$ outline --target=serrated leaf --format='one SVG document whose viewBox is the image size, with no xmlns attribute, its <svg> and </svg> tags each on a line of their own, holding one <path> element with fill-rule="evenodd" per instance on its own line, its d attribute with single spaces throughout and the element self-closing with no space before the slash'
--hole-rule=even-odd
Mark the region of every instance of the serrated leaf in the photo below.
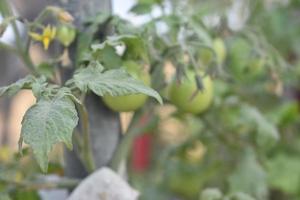
<svg viewBox="0 0 300 200">
<path fill-rule="evenodd" d="M 162 100 L 159 94 L 154 90 L 143 84 L 144 83 L 131 77 L 124 69 L 116 69 L 105 71 L 103 71 L 103 67 L 98 63 L 98 65 L 92 66 L 78 70 L 75 74 L 73 80 L 76 86 L 82 91 L 87 92 L 89 89 L 99 96 L 109 95 L 114 96 L 118 96 L 134 94 L 142 93 L 155 98 L 158 102 L 162 104 Z"/>
<path fill-rule="evenodd" d="M 237 167 L 234 171 L 229 178 L 229 187 L 231 192 L 243 192 L 252 195 L 258 199 L 262 200 L 266 199 L 268 192 L 266 175 L 264 170 L 263 169 L 256 160 L 255 155 L 252 149 L 246 149 L 241 161 L 240 162 Z"/>
<path fill-rule="evenodd" d="M 48 155 L 51 150 L 55 144 L 61 142 L 65 143 L 67 147 L 72 148 L 72 136 L 73 130 L 76 126 L 78 122 L 78 118 L 75 106 L 71 99 L 67 97 L 62 97 L 61 96 L 51 99 L 42 98 L 26 112 L 24 116 L 22 121 L 22 125 L 21 136 L 26 144 L 28 144 L 32 147 L 34 155 L 38 162 L 43 172 L 47 172 L 48 162 Z"/>
<path fill-rule="evenodd" d="M 23 88 L 28 86 L 36 79 L 33 76 L 29 75 L 22 79 L 21 79 L 14 83 L 8 86 L 2 87 L 0 89 L 0 97 L 5 95 L 9 96 L 13 96 L 14 95 L 18 92 Z"/>
</svg>

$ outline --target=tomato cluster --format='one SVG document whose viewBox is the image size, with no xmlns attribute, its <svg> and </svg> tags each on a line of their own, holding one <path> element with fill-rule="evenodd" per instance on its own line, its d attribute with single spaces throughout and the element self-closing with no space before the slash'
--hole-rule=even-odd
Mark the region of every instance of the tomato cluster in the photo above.
<svg viewBox="0 0 300 200">
<path fill-rule="evenodd" d="M 187 113 L 195 114 L 199 114 L 207 110 L 211 104 L 213 100 L 214 86 L 212 79 L 209 75 L 205 75 L 203 71 L 196 72 L 193 70 L 189 69 L 185 71 L 185 76 L 182 77 L 180 81 L 175 79 L 170 83 L 168 87 L 168 91 L 166 95 L 170 102 L 176 106 L 180 112 Z M 103 98 L 104 103 L 111 109 L 118 112 L 127 112 L 134 111 L 142 107 L 145 103 L 147 99 L 147 96 L 143 94 L 132 94 L 134 95 L 115 96 L 105 95 Z M 213 40 L 212 47 L 212 52 L 206 51 L 201 51 L 200 59 L 202 60 L 202 63 L 206 63 L 207 65 L 212 61 L 213 57 L 213 51 L 215 56 L 215 61 L 220 64 L 224 62 L 226 55 L 226 50 L 225 45 L 222 39 L 218 38 Z M 149 73 L 143 70 L 143 68 L 136 62 L 131 60 L 123 62 L 123 66 L 129 74 L 138 80 L 142 81 L 146 86 L 150 86 L 151 82 L 151 78 Z M 202 88 L 199 88 L 199 78 L 201 83 Z M 198 75 L 198 84 L 196 78 Z"/>
</svg>

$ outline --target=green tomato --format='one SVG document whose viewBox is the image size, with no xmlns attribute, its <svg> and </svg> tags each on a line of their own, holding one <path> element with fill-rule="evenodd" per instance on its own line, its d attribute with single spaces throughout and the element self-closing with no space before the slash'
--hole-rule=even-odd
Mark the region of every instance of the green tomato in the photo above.
<svg viewBox="0 0 300 200">
<path fill-rule="evenodd" d="M 216 59 L 218 64 L 222 64 L 224 61 L 226 57 L 227 52 L 226 51 L 226 47 L 222 39 L 220 38 L 216 38 L 215 40 L 214 38 L 213 44 L 213 48 L 216 54 Z"/>
<path fill-rule="evenodd" d="M 218 64 L 222 64 L 225 60 L 227 53 L 226 47 L 223 40 L 220 38 L 215 38 L 212 43 L 212 50 L 205 48 L 203 48 L 199 50 L 201 63 L 206 66 L 210 64 L 213 60 L 213 58 L 214 56 L 212 51 L 214 51 L 216 55 L 216 61 Z"/>
<path fill-rule="evenodd" d="M 251 57 L 252 46 L 251 48 L 251 46 L 245 39 L 239 38 L 237 39 L 236 39 L 232 42 L 230 50 L 230 68 L 236 78 L 241 78 L 241 76 L 243 76 L 245 69 L 247 66 L 248 62 Z"/>
<path fill-rule="evenodd" d="M 264 74 L 266 69 L 265 66 L 265 60 L 262 58 L 255 58 L 250 61 L 249 62 L 248 66 L 247 67 L 247 73 L 249 74 L 249 78 L 253 79 L 257 78 L 263 74 Z"/>
<path fill-rule="evenodd" d="M 199 50 L 201 63 L 205 66 L 207 66 L 212 62 L 213 58 L 213 54 L 211 50 L 206 48 L 203 48 Z"/>
<path fill-rule="evenodd" d="M 166 170 L 165 171 L 165 176 L 164 180 L 167 187 L 171 192 L 176 194 L 184 198 L 185 199 L 196 199 L 203 186 L 203 181 L 201 171 L 197 165 L 192 165 L 178 160 L 174 160 L 169 162 Z"/>
<path fill-rule="evenodd" d="M 136 94 L 132 95 L 116 96 L 105 95 L 103 98 L 104 103 L 111 109 L 118 112 L 127 112 L 134 111 L 138 109 L 143 106 L 148 98 L 148 96 L 143 94 Z M 135 78 L 142 81 L 145 85 L 150 86 L 151 82 L 151 78 L 149 74 L 149 73 L 143 71 L 135 62 L 131 61 L 128 61 L 123 63 L 124 67 L 126 68 L 127 72 Z"/>
<path fill-rule="evenodd" d="M 247 40 L 240 38 L 238 38 L 233 41 L 231 45 L 230 52 L 230 61 L 229 66 L 232 74 L 236 80 L 239 80 L 244 82 L 247 81 L 251 81 L 257 78 L 262 75 L 265 71 L 265 59 L 256 55 L 254 55 L 253 48 Z"/>
<path fill-rule="evenodd" d="M 234 40 L 233 40 L 230 47 L 230 53 L 229 58 L 230 56 L 230 61 L 229 65 L 231 73 L 234 77 L 235 79 L 240 80 L 245 80 L 246 78 L 249 74 L 247 74 L 249 63 L 250 59 L 251 61 L 251 56 L 252 48 L 249 42 L 246 40 L 242 38 L 238 38 Z"/>
<path fill-rule="evenodd" d="M 57 40 L 62 43 L 65 47 L 68 47 L 74 40 L 76 35 L 76 31 L 74 27 L 66 25 L 62 25 L 58 27 L 56 35 Z"/>
<path fill-rule="evenodd" d="M 183 78 L 180 84 L 178 84 L 175 79 L 171 84 L 169 94 L 170 101 L 181 111 L 183 112 L 195 114 L 199 114 L 206 110 L 210 105 L 213 99 L 213 83 L 210 77 L 209 76 L 205 76 L 202 80 L 203 86 L 204 87 L 202 91 L 197 91 L 197 84 L 195 79 L 195 75 L 194 71 L 188 71 L 187 73 L 187 77 Z M 196 94 L 194 93 L 197 92 Z"/>
</svg>

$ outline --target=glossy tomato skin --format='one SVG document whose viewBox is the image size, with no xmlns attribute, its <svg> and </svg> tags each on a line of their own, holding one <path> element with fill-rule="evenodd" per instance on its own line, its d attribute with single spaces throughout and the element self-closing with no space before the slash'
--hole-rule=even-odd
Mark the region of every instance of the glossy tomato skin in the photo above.
<svg viewBox="0 0 300 200">
<path fill-rule="evenodd" d="M 143 106 L 148 98 L 148 96 L 143 94 L 133 94 L 135 95 L 114 96 L 107 95 L 103 97 L 103 100 L 106 105 L 111 109 L 118 112 L 127 112 L 134 111 L 138 109 Z M 150 86 L 151 82 L 151 78 L 149 74 L 141 69 L 140 70 L 140 66 L 137 66 L 135 62 L 129 61 L 131 62 L 126 62 L 125 61 L 124 66 L 130 75 L 131 75 L 135 78 L 142 81 L 145 85 Z"/>
<path fill-rule="evenodd" d="M 170 87 L 169 97 L 171 102 L 172 103 L 182 112 L 190 113 L 195 114 L 199 114 L 205 111 L 210 105 L 213 99 L 213 83 L 211 79 L 208 75 L 204 77 L 203 76 L 202 82 L 204 87 L 202 91 L 197 91 L 197 86 L 195 78 L 195 73 L 192 71 L 188 71 L 187 76 L 182 79 L 181 83 L 177 83 L 176 80 L 173 81 Z"/>
</svg>

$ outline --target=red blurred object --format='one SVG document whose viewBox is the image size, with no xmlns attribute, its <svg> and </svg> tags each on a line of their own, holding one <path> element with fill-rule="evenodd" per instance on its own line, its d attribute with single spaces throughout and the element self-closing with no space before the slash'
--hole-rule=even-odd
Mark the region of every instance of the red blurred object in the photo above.
<svg viewBox="0 0 300 200">
<path fill-rule="evenodd" d="M 136 172 L 143 172 L 147 170 L 150 164 L 151 156 L 151 151 L 152 135 L 150 134 L 145 133 L 145 134 L 139 136 L 135 139 L 133 144 L 132 159 L 132 169 Z"/>
</svg>

